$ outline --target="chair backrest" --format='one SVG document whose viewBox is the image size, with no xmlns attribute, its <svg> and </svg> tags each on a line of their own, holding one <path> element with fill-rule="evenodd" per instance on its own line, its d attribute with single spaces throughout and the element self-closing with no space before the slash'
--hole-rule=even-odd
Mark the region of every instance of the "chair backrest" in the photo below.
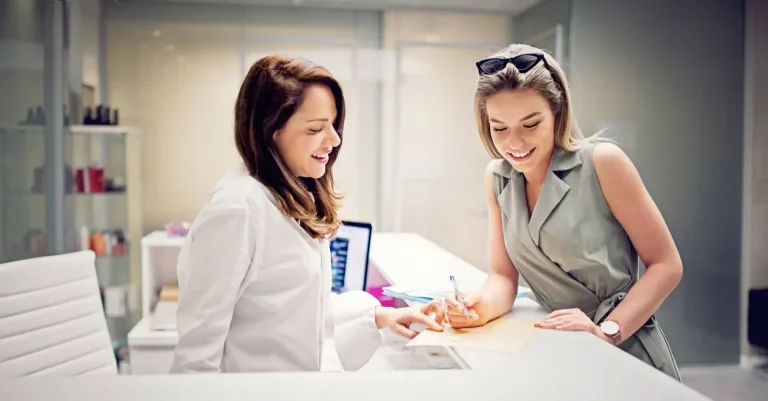
<svg viewBox="0 0 768 401">
<path fill-rule="evenodd" d="M 0 376 L 13 377 L 48 375 L 65 377 L 92 374 L 117 374 L 117 366 L 105 318 L 95 269 L 95 254 L 89 250 L 67 254 L 43 257 L 0 264 Z"/>
</svg>

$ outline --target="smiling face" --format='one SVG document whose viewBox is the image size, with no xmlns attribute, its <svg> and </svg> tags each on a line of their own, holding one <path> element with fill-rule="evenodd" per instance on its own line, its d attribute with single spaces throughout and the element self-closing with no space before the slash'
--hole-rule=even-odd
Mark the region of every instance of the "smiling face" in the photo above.
<svg viewBox="0 0 768 401">
<path fill-rule="evenodd" d="M 491 135 L 494 146 L 503 157 L 511 163 L 515 170 L 525 174 L 547 168 L 555 145 L 554 135 L 555 119 L 547 100 L 535 89 L 520 89 L 522 90 L 503 91 L 488 97 L 485 104 L 489 122 Z"/>
<path fill-rule="evenodd" d="M 299 177 L 305 177 L 317 179 L 325 174 L 329 156 L 334 148 L 340 145 L 341 140 L 333 125 L 337 115 L 336 105 L 333 94 L 328 87 L 318 84 L 314 84 L 307 87 L 301 104 L 285 124 L 275 135 L 275 141 L 280 157 L 293 174 Z"/>
</svg>

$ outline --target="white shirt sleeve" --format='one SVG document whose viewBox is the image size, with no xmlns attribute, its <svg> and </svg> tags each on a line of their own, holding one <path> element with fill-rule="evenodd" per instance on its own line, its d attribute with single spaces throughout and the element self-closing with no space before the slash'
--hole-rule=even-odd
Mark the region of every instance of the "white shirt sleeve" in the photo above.
<svg viewBox="0 0 768 401">
<path fill-rule="evenodd" d="M 352 291 L 340 294 L 331 293 L 329 300 L 326 327 L 333 332 L 334 340 L 337 354 L 344 370 L 358 370 L 367 363 L 382 343 L 382 334 L 376 326 L 374 308 L 380 305 L 379 301 L 369 293 L 362 291 Z"/>
<path fill-rule="evenodd" d="M 261 248 L 257 233 L 263 234 L 254 220 L 259 218 L 244 205 L 212 205 L 203 210 L 194 223 L 179 256 L 177 268 L 179 284 L 179 294 L 177 320 L 178 341 L 171 369 L 171 373 L 194 373 L 219 372 L 222 356 L 236 301 L 242 293 L 241 285 L 249 271 L 251 261 L 255 259 L 256 250 Z"/>
</svg>

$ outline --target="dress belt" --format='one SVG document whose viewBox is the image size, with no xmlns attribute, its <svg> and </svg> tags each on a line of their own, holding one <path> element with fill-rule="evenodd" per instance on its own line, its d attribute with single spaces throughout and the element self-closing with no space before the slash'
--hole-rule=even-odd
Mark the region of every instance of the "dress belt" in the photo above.
<svg viewBox="0 0 768 401">
<path fill-rule="evenodd" d="M 653 338 L 651 334 L 657 328 L 655 316 L 652 315 L 649 319 L 633 336 L 639 340 L 646 350 L 655 367 L 660 369 L 668 363 L 667 353 L 662 351 L 662 344 L 658 344 Z M 600 303 L 594 314 L 593 322 L 599 324 L 606 318 L 625 297 L 628 292 L 619 292 L 604 300 Z"/>
</svg>

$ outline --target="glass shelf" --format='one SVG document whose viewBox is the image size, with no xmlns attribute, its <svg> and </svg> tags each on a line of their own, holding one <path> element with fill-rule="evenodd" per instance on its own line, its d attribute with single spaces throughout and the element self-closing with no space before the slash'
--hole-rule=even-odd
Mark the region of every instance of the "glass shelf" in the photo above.
<svg viewBox="0 0 768 401">
<path fill-rule="evenodd" d="M 113 192 L 99 192 L 81 193 L 79 192 L 65 193 L 65 196 L 74 197 L 80 197 L 84 198 L 93 197 L 115 197 L 128 196 L 126 191 L 119 192 L 115 191 Z M 13 190 L 6 190 L 5 194 L 9 196 L 37 196 L 44 197 L 46 193 L 42 192 L 27 191 Z"/>
<path fill-rule="evenodd" d="M 109 250 L 102 240 L 121 241 L 121 246 L 112 249 L 116 254 L 96 256 L 95 269 L 104 304 L 106 321 L 116 353 L 125 354 L 126 335 L 141 318 L 140 298 L 139 251 L 131 242 L 131 238 L 139 238 L 141 234 L 140 214 L 140 190 L 132 191 L 132 187 L 141 185 L 140 177 L 135 166 L 128 170 L 129 151 L 135 161 L 140 160 L 138 141 L 140 132 L 136 128 L 123 126 L 75 125 L 64 127 L 63 156 L 64 172 L 60 168 L 54 173 L 63 175 L 64 180 L 63 208 L 53 208 L 63 214 L 63 252 L 72 252 L 83 249 L 81 236 L 88 232 L 88 248 L 93 244 L 97 245 L 94 249 Z M 0 263 L 49 255 L 47 243 L 53 235 L 47 232 L 51 196 L 46 178 L 46 127 L 41 125 L 0 126 Z"/>
<path fill-rule="evenodd" d="M 134 127 L 116 125 L 70 125 L 64 127 L 66 132 L 70 134 L 95 135 L 136 135 L 140 131 Z M 18 125 L 0 125 L 0 132 L 4 132 L 14 134 L 41 134 L 45 133 L 45 126 L 41 125 L 23 124 Z"/>
<path fill-rule="evenodd" d="M 126 285 L 130 285 L 130 254 L 126 252 L 125 254 L 117 255 L 105 255 L 96 257 L 96 268 L 99 285 L 105 287 L 109 286 Z"/>
</svg>

